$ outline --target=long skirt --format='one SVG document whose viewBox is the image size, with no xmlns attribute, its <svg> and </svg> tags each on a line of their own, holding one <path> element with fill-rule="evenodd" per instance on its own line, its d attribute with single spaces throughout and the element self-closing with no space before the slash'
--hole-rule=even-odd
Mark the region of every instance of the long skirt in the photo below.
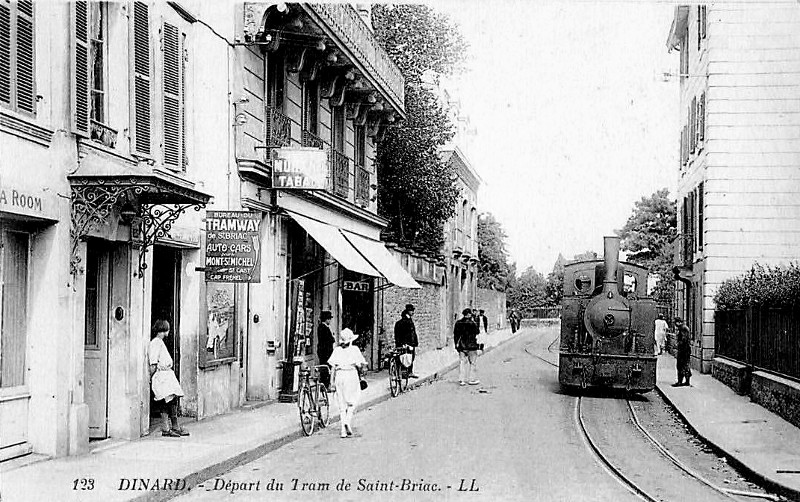
<svg viewBox="0 0 800 502">
<path fill-rule="evenodd" d="M 336 370 L 335 380 L 337 400 L 341 411 L 348 405 L 355 406 L 359 403 L 361 395 L 360 383 L 358 373 L 355 369 L 340 370 Z"/>
</svg>

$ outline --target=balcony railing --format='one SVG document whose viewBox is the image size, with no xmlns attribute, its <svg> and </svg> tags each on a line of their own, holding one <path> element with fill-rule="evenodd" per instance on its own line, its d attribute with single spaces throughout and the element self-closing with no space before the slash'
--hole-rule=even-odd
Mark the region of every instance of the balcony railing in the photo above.
<svg viewBox="0 0 800 502">
<path fill-rule="evenodd" d="M 321 138 L 307 130 L 302 130 L 301 144 L 303 147 L 307 147 L 323 149 L 324 147 L 324 142 Z"/>
<path fill-rule="evenodd" d="M 674 248 L 674 264 L 678 266 L 691 266 L 694 260 L 694 236 L 690 234 L 679 234 L 673 242 Z"/>
<path fill-rule="evenodd" d="M 332 192 L 336 195 L 347 199 L 349 189 L 349 165 L 348 158 L 343 154 L 335 150 L 331 149 L 329 158 L 331 186 Z"/>
<path fill-rule="evenodd" d="M 369 204 L 370 194 L 370 173 L 362 166 L 357 166 L 356 171 L 356 190 L 355 195 L 356 201 L 365 204 Z"/>
<path fill-rule="evenodd" d="M 266 119 L 266 146 L 269 148 L 278 148 L 291 146 L 291 123 L 289 117 L 276 108 L 271 106 L 267 106 L 265 111 Z"/>
<path fill-rule="evenodd" d="M 91 119 L 91 139 L 100 143 L 110 148 L 115 148 L 117 137 L 117 131 L 104 124 Z"/>
</svg>

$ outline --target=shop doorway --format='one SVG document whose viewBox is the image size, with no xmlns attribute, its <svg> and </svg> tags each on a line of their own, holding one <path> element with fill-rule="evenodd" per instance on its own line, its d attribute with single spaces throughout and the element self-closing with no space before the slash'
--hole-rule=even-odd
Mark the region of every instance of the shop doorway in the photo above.
<svg viewBox="0 0 800 502">
<path fill-rule="evenodd" d="M 109 347 L 112 331 L 121 340 L 128 336 L 126 324 L 123 320 L 128 302 L 128 272 L 129 250 L 127 245 L 114 243 L 97 239 L 89 239 L 87 245 L 85 298 L 84 357 L 85 391 L 84 398 L 89 410 L 89 439 L 103 439 L 108 437 L 108 417 L 109 383 L 112 378 L 122 378 L 121 373 L 110 374 Z"/>
<path fill-rule="evenodd" d="M 149 332 L 156 320 L 162 319 L 167 321 L 171 327 L 170 332 L 164 341 L 168 351 L 173 360 L 173 367 L 176 377 L 180 380 L 180 286 L 181 254 L 178 249 L 165 246 L 155 245 L 153 249 L 151 315 L 148 330 Z M 151 391 L 150 396 L 150 418 L 159 416 L 155 411 L 153 395 Z"/>
<path fill-rule="evenodd" d="M 358 337 L 354 343 L 361 349 L 368 361 L 370 368 L 374 368 L 372 358 L 374 341 L 373 336 L 375 323 L 374 314 L 374 278 L 345 270 L 342 285 L 342 328 L 350 328 Z"/>
</svg>

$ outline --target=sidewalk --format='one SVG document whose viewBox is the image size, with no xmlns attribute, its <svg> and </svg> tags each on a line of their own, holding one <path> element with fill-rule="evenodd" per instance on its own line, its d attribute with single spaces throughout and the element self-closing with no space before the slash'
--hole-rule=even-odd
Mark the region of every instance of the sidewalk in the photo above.
<svg viewBox="0 0 800 502">
<path fill-rule="evenodd" d="M 3 502 L 58 501 L 155 501 L 166 500 L 181 493 L 163 489 L 165 480 L 185 480 L 187 488 L 222 474 L 235 467 L 256 459 L 302 436 L 296 404 L 271 402 L 262 406 L 244 407 L 224 415 L 184 424 L 191 436 L 183 438 L 162 437 L 159 433 L 132 441 L 117 441 L 97 448 L 85 455 L 41 461 L 16 468 L 0 465 L 0 498 Z M 458 355 L 452 347 L 422 353 L 416 360 L 414 370 L 421 378 L 410 381 L 410 386 L 419 386 L 458 366 Z M 367 408 L 389 398 L 388 376 L 386 371 L 366 375 L 370 386 L 364 392 L 359 409 Z M 521 333 L 512 336 L 509 329 L 492 332 L 488 337 L 487 351 Z M 158 480 L 159 489 L 126 489 L 135 479 L 149 480 L 151 487 Z M 336 399 L 331 395 L 331 420 L 338 421 Z"/>
<path fill-rule="evenodd" d="M 658 357 L 657 386 L 659 391 L 678 411 L 699 436 L 725 454 L 732 464 L 742 468 L 779 492 L 800 501 L 800 429 L 760 406 L 750 401 L 749 397 L 738 395 L 725 385 L 708 375 L 694 372 L 691 378 L 691 387 L 671 387 L 677 379 L 675 357 L 666 354 Z"/>
</svg>

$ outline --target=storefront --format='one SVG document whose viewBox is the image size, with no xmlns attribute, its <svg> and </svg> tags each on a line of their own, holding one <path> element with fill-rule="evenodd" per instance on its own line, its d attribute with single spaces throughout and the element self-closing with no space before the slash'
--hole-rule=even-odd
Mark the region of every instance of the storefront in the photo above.
<svg viewBox="0 0 800 502">
<path fill-rule="evenodd" d="M 55 227 L 57 211 L 57 199 L 42 190 L 34 190 L 20 184 L 0 185 L 0 461 L 26 454 L 32 450 L 31 439 L 31 399 L 35 385 L 31 381 L 31 346 L 42 341 L 41 318 L 38 323 L 34 316 L 43 314 L 49 310 L 52 314 L 53 308 L 35 300 L 35 295 L 41 288 L 43 276 L 43 260 Z"/>
</svg>

